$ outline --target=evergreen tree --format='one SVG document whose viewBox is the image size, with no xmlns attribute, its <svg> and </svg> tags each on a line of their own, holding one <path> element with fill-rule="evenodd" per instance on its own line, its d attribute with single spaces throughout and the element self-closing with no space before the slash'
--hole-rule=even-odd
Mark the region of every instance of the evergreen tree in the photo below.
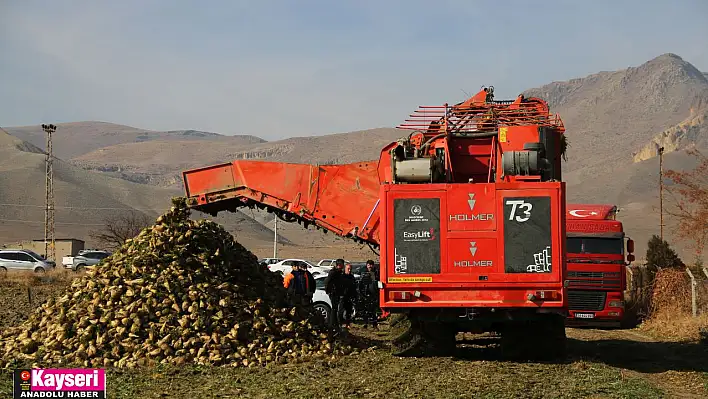
<svg viewBox="0 0 708 399">
<path fill-rule="evenodd" d="M 653 235 L 648 244 L 648 248 L 646 254 L 646 263 L 647 267 L 654 271 L 655 271 L 661 268 L 684 268 L 685 266 L 674 250 L 672 249 L 667 241 L 663 240 L 658 235 Z"/>
</svg>

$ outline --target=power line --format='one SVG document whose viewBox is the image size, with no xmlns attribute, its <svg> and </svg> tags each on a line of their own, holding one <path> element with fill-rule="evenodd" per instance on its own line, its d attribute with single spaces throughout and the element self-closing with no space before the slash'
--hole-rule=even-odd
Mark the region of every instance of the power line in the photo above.
<svg viewBox="0 0 708 399">
<path fill-rule="evenodd" d="M 158 212 L 157 208 L 133 208 L 105 207 L 94 207 L 72 206 L 55 206 L 54 209 L 82 210 L 113 210 L 136 211 L 145 211 Z M 38 208 L 44 209 L 45 207 L 41 205 L 24 204 L 10 203 L 0 203 L 0 207 L 4 206 Z"/>
<path fill-rule="evenodd" d="M 0 219 L 0 221 L 7 222 L 27 223 L 44 224 L 44 221 L 23 220 L 19 219 Z M 82 223 L 60 222 L 55 222 L 55 224 L 66 225 L 71 225 L 94 226 L 103 226 L 106 224 L 90 223 Z"/>
<path fill-rule="evenodd" d="M 108 207 L 93 207 L 71 206 L 55 206 L 54 209 L 68 209 L 91 210 L 114 210 L 137 211 L 151 211 L 155 212 L 157 210 L 153 208 L 130 208 Z M 33 208 L 45 208 L 44 206 L 40 205 L 25 204 L 5 203 L 0 203 L 0 206 L 30 207 Z"/>
<path fill-rule="evenodd" d="M 46 179 L 45 177 L 46 187 L 45 211 L 44 230 L 45 255 L 49 259 L 56 260 L 55 235 L 55 204 L 53 180 L 53 153 L 52 134 L 56 131 L 57 127 L 52 124 L 41 124 L 42 128 L 46 134 Z"/>
</svg>

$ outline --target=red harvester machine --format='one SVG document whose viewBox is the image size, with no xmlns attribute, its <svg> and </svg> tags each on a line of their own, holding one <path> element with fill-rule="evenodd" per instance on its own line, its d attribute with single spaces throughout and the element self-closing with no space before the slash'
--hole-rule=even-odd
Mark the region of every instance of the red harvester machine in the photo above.
<svg viewBox="0 0 708 399">
<path fill-rule="evenodd" d="M 565 355 L 564 319 L 567 314 L 565 278 L 565 184 L 561 180 L 561 158 L 565 150 L 564 127 L 559 117 L 550 114 L 546 101 L 520 96 L 514 101 L 494 101 L 492 86 L 453 106 L 421 107 L 399 128 L 412 131 L 408 136 L 384 147 L 377 161 L 322 166 L 256 161 L 237 161 L 183 172 L 185 191 L 191 208 L 213 215 L 243 207 L 263 207 L 286 221 L 316 226 L 380 250 L 380 302 L 383 310 L 392 313 L 391 325 L 397 335 L 391 343 L 395 355 L 448 353 L 455 348 L 455 334 L 460 331 L 501 333 L 502 352 L 510 357 L 552 358 Z"/>
<path fill-rule="evenodd" d="M 566 325 L 573 326 L 621 327 L 628 324 L 629 320 L 624 321 L 625 311 L 624 293 L 626 289 L 626 268 L 634 259 L 634 242 L 624 233 L 622 221 L 616 219 L 617 206 L 609 204 L 567 204 L 567 237 L 566 248 L 567 252 L 568 298 L 569 315 Z"/>
</svg>

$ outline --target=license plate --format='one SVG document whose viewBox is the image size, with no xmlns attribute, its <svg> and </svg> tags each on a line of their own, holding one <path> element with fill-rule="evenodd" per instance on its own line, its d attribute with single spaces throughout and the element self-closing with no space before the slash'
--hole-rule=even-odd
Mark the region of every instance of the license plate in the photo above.
<svg viewBox="0 0 708 399">
<path fill-rule="evenodd" d="M 594 318 L 595 315 L 592 313 L 576 313 L 575 316 L 577 318 L 591 319 Z"/>
</svg>

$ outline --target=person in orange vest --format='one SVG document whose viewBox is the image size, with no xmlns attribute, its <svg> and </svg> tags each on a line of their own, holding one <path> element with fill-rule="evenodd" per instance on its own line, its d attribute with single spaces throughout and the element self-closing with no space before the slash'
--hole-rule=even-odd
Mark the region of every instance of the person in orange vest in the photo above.
<svg viewBox="0 0 708 399">
<path fill-rule="evenodd" d="M 292 280 L 293 280 L 295 271 L 299 268 L 296 264 L 292 266 L 291 272 L 286 275 L 283 280 L 283 282 L 284 288 L 288 289 L 290 285 Z"/>
<path fill-rule="evenodd" d="M 289 274 L 284 278 L 283 283 L 293 304 L 306 305 L 308 304 L 308 295 L 310 292 L 310 280 L 306 272 L 298 265 L 294 265 L 290 274 Z"/>
</svg>

